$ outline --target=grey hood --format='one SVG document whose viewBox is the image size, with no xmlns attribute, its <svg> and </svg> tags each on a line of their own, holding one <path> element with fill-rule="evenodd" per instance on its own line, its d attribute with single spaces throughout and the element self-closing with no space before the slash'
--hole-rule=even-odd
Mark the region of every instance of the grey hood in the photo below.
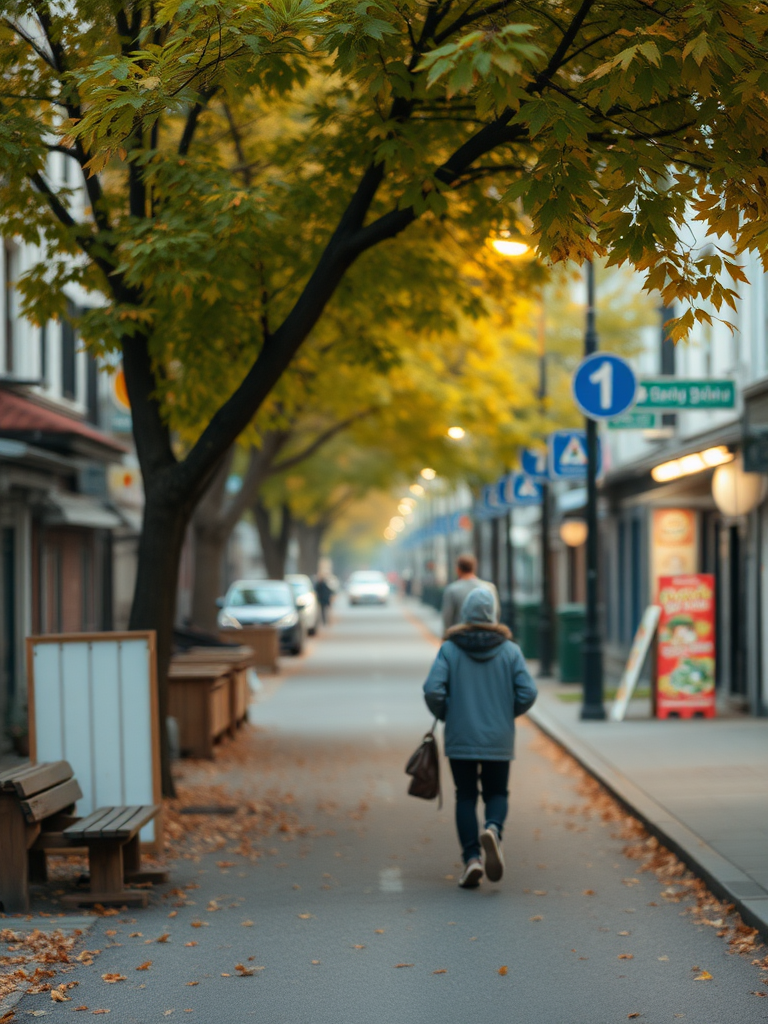
<svg viewBox="0 0 768 1024">
<path fill-rule="evenodd" d="M 507 626 L 496 623 L 496 613 L 494 596 L 490 591 L 478 587 L 467 596 L 462 607 L 460 624 L 448 630 L 444 638 L 454 643 L 476 661 L 486 661 L 496 657 L 505 641 L 511 640 L 511 634 Z"/>
</svg>

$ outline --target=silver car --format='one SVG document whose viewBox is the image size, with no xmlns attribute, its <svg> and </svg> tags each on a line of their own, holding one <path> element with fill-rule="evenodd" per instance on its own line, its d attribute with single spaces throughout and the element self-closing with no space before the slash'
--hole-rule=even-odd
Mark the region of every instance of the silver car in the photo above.
<svg viewBox="0 0 768 1024">
<path fill-rule="evenodd" d="M 225 597 L 217 602 L 220 608 L 218 622 L 220 628 L 254 625 L 273 625 L 278 629 L 281 650 L 296 655 L 302 653 L 305 630 L 291 586 L 283 580 L 240 580 L 231 585 Z"/>
<path fill-rule="evenodd" d="M 320 611 L 319 604 L 311 578 L 303 574 L 287 574 L 285 578 L 292 588 L 299 614 L 303 621 L 306 633 L 310 636 L 315 635 L 320 619 Z"/>
</svg>

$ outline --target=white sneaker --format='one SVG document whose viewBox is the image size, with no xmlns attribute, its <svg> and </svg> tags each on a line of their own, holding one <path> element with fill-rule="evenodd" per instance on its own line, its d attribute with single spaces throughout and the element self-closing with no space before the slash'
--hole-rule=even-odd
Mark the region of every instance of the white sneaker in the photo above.
<svg viewBox="0 0 768 1024">
<path fill-rule="evenodd" d="M 459 887 L 469 889 L 478 887 L 483 875 L 483 867 L 479 858 L 472 858 L 467 863 L 463 873 L 459 881 Z"/>
<path fill-rule="evenodd" d="M 480 834 L 480 840 L 485 856 L 485 872 L 491 882 L 499 882 L 503 876 L 504 870 L 504 862 L 501 850 L 501 841 L 497 829 L 494 825 L 490 825 Z"/>
</svg>

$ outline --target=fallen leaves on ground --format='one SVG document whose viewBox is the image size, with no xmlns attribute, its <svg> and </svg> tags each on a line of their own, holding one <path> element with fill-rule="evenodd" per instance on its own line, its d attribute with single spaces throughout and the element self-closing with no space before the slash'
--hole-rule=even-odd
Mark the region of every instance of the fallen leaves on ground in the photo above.
<svg viewBox="0 0 768 1024">
<path fill-rule="evenodd" d="M 194 947 L 198 945 L 198 942 L 194 941 L 190 941 L 185 943 L 185 947 Z"/>
<path fill-rule="evenodd" d="M 170 939 L 170 933 L 164 933 L 158 937 L 155 941 L 158 943 L 167 943 Z"/>
<path fill-rule="evenodd" d="M 718 936 L 726 940 L 733 954 L 752 955 L 761 948 L 758 930 L 745 924 L 732 905 L 713 896 L 703 881 L 697 878 L 676 855 L 666 848 L 617 802 L 598 781 L 591 776 L 562 748 L 539 732 L 535 730 L 532 748 L 551 763 L 557 772 L 572 780 L 583 802 L 581 808 L 566 808 L 566 813 L 580 813 L 588 819 L 596 819 L 615 828 L 614 837 L 625 841 L 624 856 L 638 862 L 637 873 L 653 873 L 663 887 L 661 895 L 665 902 L 690 904 L 687 911 L 697 923 L 716 929 Z M 768 972 L 768 955 L 761 960 L 753 960 L 752 964 Z M 640 883 L 638 878 L 627 878 L 622 882 L 630 887 Z M 594 890 L 584 890 L 583 895 L 594 895 Z M 710 980 L 702 975 L 699 980 Z"/>
<path fill-rule="evenodd" d="M 528 919 L 532 922 L 538 922 L 543 920 L 543 916 L 541 915 L 534 915 Z"/>
<path fill-rule="evenodd" d="M 640 1013 L 638 1012 L 632 1012 L 627 1015 L 628 1019 L 631 1019 L 640 1017 Z"/>
<path fill-rule="evenodd" d="M 376 934 L 384 934 L 385 930 L 386 929 L 375 929 L 374 932 Z"/>
<path fill-rule="evenodd" d="M 694 978 L 694 981 L 702 981 L 713 980 L 713 976 L 709 971 L 703 970 L 699 975 Z"/>
<path fill-rule="evenodd" d="M 304 913 L 297 915 L 299 919 L 306 920 L 310 919 L 315 915 L 313 915 L 309 913 Z"/>
<path fill-rule="evenodd" d="M 153 963 L 151 960 L 143 963 L 135 968 L 138 971 L 145 971 L 149 970 Z"/>
<path fill-rule="evenodd" d="M 447 974 L 447 969 L 435 969 L 437 970 L 433 970 L 432 974 L 436 975 L 441 974 Z"/>
<path fill-rule="evenodd" d="M 634 954 L 627 953 L 623 953 L 618 955 L 617 959 L 622 960 L 629 960 L 634 959 Z"/>
<path fill-rule="evenodd" d="M 506 965 L 504 966 L 499 967 L 497 973 L 502 976 L 506 976 L 508 973 L 508 968 Z"/>
<path fill-rule="evenodd" d="M 255 923 L 251 920 L 246 920 L 241 923 L 242 928 L 243 927 L 253 927 Z"/>
<path fill-rule="evenodd" d="M 103 1009 L 98 1009 L 91 1011 L 93 1015 L 107 1014 L 111 1012 L 110 1009 L 105 1009 L 101 1008 Z"/>
<path fill-rule="evenodd" d="M 394 964 L 395 968 L 408 968 L 416 966 L 412 963 L 408 963 L 402 962 L 404 963 L 400 963 Z"/>
<path fill-rule="evenodd" d="M 126 980 L 126 976 L 120 974 L 116 972 L 106 973 L 101 976 L 103 981 L 109 984 L 113 984 Z"/>
<path fill-rule="evenodd" d="M 30 994 L 49 992 L 54 987 L 49 981 L 57 974 L 55 967 L 69 965 L 79 959 L 83 962 L 92 963 L 92 959 L 99 951 L 86 951 L 78 957 L 72 957 L 72 950 L 81 933 L 65 937 L 61 931 L 45 932 L 35 929 L 31 933 L 17 932 L 10 928 L 1 928 L 0 933 L 0 943 L 8 944 L 8 955 L 0 956 L 0 965 L 9 966 L 14 968 L 0 976 L 0 1002 L 20 988 Z"/>
</svg>

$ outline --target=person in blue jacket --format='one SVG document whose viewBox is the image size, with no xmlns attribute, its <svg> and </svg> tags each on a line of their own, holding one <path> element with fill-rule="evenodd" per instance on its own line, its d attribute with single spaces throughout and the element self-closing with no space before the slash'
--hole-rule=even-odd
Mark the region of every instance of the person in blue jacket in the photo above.
<svg viewBox="0 0 768 1024">
<path fill-rule="evenodd" d="M 500 881 L 504 870 L 501 842 L 508 806 L 508 785 L 510 762 L 514 755 L 515 718 L 528 710 L 536 699 L 537 691 L 519 647 L 513 642 L 506 626 L 497 623 L 494 597 L 488 590 L 477 588 L 469 593 L 462 607 L 460 623 L 448 630 L 424 685 L 425 700 L 431 712 L 445 723 L 445 753 L 449 759 L 456 790 L 456 824 L 465 867 L 459 885 L 463 888 L 477 888 L 485 872 L 490 881 Z M 481 783 L 485 814 L 485 828 L 479 833 L 477 815 L 478 779 Z M 481 859 L 481 846 L 485 857 L 485 867 Z"/>
</svg>

